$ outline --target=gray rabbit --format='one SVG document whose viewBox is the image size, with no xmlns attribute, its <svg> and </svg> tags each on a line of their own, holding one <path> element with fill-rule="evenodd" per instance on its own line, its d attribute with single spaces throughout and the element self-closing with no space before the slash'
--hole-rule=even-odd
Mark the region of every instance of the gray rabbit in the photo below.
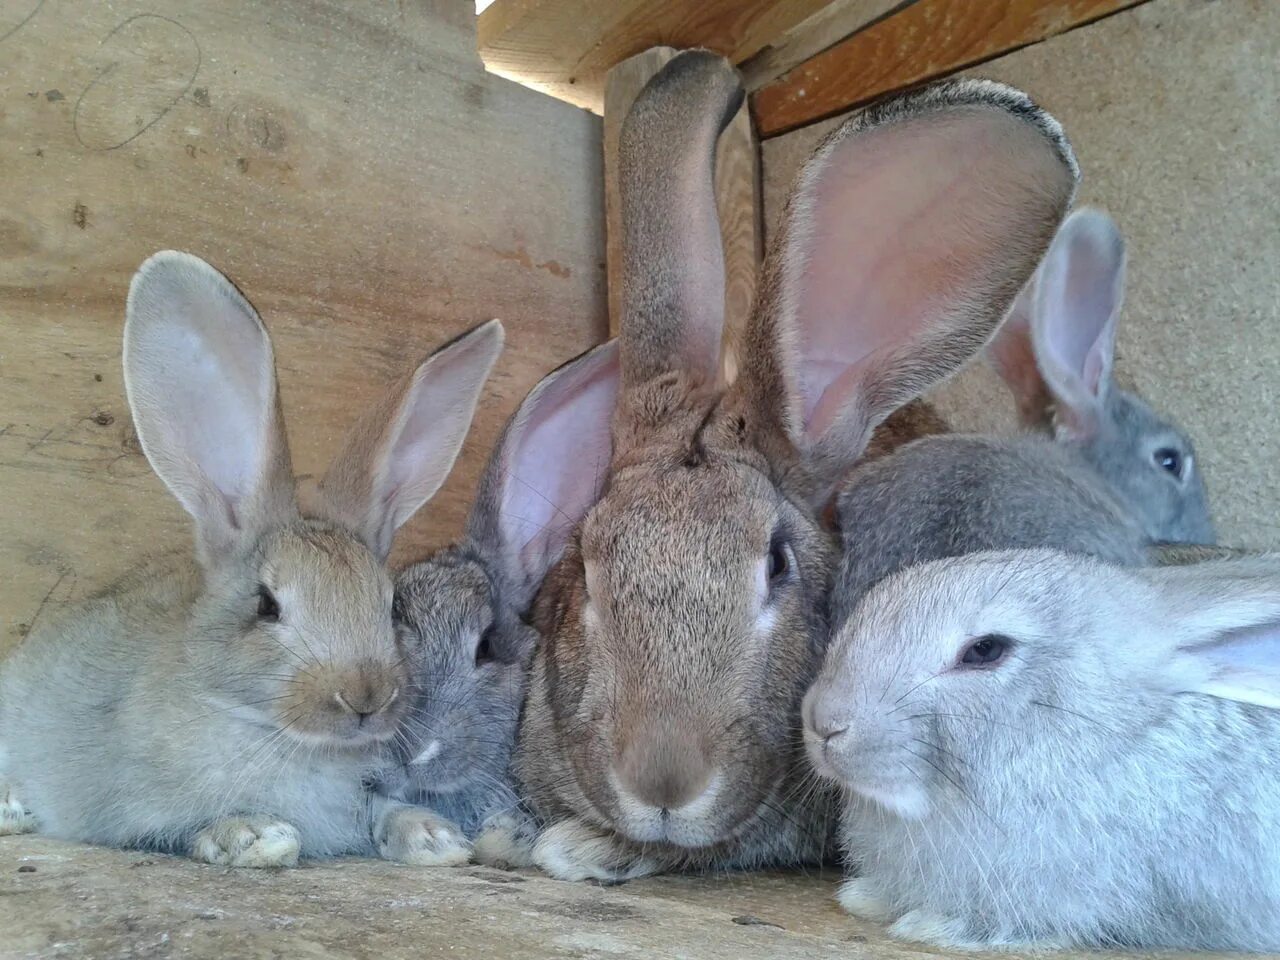
<svg viewBox="0 0 1280 960">
<path fill-rule="evenodd" d="M 415 703 L 397 739 L 399 764 L 383 772 L 376 787 L 388 797 L 432 809 L 441 821 L 427 826 L 420 817 L 407 817 L 403 824 L 417 834 L 418 843 L 389 834 L 378 839 L 392 849 L 433 846 L 437 866 L 464 863 L 475 853 L 487 863 L 527 864 L 535 828 L 522 810 L 508 768 L 524 696 L 527 668 L 537 643 L 537 631 L 523 619 L 548 568 L 556 561 L 586 506 L 596 498 L 605 469 L 583 470 L 581 437 L 564 423 L 584 419 L 607 423 L 615 403 L 619 374 L 617 342 L 611 340 L 553 371 L 533 389 L 510 420 L 488 464 L 462 540 L 401 572 L 396 582 L 395 617 L 413 651 Z M 570 492 L 565 486 L 579 483 L 590 489 Z"/>
<path fill-rule="evenodd" d="M 872 584 L 914 563 L 986 549 L 1053 547 L 1128 564 L 1143 563 L 1153 544 L 1165 542 L 1213 543 L 1214 535 L 1192 441 L 1135 395 L 1115 387 L 1111 377 L 1115 331 L 1124 285 L 1124 242 L 1112 220 L 1099 210 L 1074 211 L 1059 230 L 1034 280 L 1024 289 L 988 351 L 995 365 L 1015 394 L 1025 424 L 1053 429 L 1008 437 L 957 434 L 924 438 L 855 471 L 838 498 L 838 515 L 846 548 L 840 583 L 833 604 L 837 624 Z"/>
</svg>

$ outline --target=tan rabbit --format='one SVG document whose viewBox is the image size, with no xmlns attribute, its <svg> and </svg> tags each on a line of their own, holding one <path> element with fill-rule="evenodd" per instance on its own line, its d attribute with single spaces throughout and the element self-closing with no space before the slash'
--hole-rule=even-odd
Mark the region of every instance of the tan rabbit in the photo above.
<svg viewBox="0 0 1280 960">
<path fill-rule="evenodd" d="M 397 807 L 387 818 L 362 783 L 396 733 L 408 706 L 410 650 L 392 627 L 392 581 L 382 566 L 395 530 L 438 490 L 462 445 L 484 382 L 503 344 L 501 324 L 489 322 L 440 349 L 394 387 L 355 427 L 309 503 L 299 505 L 279 405 L 271 342 L 256 312 L 231 283 L 195 256 L 165 251 L 144 262 L 130 288 L 124 339 L 124 378 L 140 442 L 155 471 L 196 522 L 196 563 L 181 557 L 139 572 L 26 641 L 0 672 L 0 833 L 31 828 L 65 839 L 188 853 L 200 861 L 250 867 L 291 865 L 302 857 L 373 852 L 422 864 L 435 862 L 440 821 L 427 811 Z"/>
<path fill-rule="evenodd" d="M 699 50 L 675 57 L 641 92 L 621 132 L 621 173 L 625 252 L 622 376 L 607 487 L 543 588 L 534 617 L 544 639 L 534 661 L 516 762 L 518 776 L 545 826 L 532 854 L 536 863 L 561 879 L 623 879 L 659 870 L 811 862 L 831 852 L 833 797 L 809 783 L 800 738 L 798 703 L 817 666 L 824 634 L 824 600 L 836 549 L 817 518 L 834 485 L 862 454 L 876 425 L 978 352 L 1038 264 L 1069 205 L 1076 184 L 1076 164 L 1057 124 L 1019 92 L 987 82 L 949 82 L 891 100 L 847 121 L 823 142 L 801 172 L 767 263 L 759 303 L 744 332 L 739 376 L 727 389 L 718 380 L 724 279 L 711 177 L 716 137 L 744 95 L 736 74 L 723 59 Z M 603 424 L 574 424 L 587 450 L 609 449 Z"/>
</svg>

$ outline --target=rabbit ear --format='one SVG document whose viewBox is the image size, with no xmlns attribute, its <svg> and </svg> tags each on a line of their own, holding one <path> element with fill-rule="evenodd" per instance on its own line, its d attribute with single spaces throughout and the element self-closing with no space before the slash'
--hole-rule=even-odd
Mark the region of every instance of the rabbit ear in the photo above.
<svg viewBox="0 0 1280 960">
<path fill-rule="evenodd" d="M 503 346 L 504 332 L 500 322 L 494 319 L 466 333 L 438 350 L 390 389 L 354 426 L 320 484 L 324 502 L 335 519 L 357 532 L 377 557 L 386 558 L 395 532 L 440 488 L 452 467 L 468 432 L 482 388 Z"/>
<path fill-rule="evenodd" d="M 231 282 L 199 258 L 183 253 L 164 250 L 145 261 L 132 279 L 127 303 L 123 353 L 125 386 L 141 446 L 157 474 L 196 521 L 200 553 L 207 561 L 232 551 L 255 538 L 265 525 L 286 520 L 296 512 L 287 441 L 279 406 L 272 343 L 256 312 Z"/>
<path fill-rule="evenodd" d="M 1017 405 L 1020 420 L 1024 427 L 1037 428 L 1050 426 L 1053 400 L 1038 366 L 1033 345 L 1031 320 L 1035 297 L 1036 280 L 1034 276 L 1020 292 L 1009 313 L 986 348 L 986 358 L 1011 392 Z"/>
<path fill-rule="evenodd" d="M 714 161 L 717 137 L 737 112 L 745 94 L 736 71 L 725 59 L 706 51 L 688 51 L 673 58 L 643 88 L 625 118 L 619 141 L 619 184 L 623 231 L 622 364 L 628 388 L 670 371 L 686 371 L 699 381 L 714 382 L 718 376 L 724 309 L 724 259 L 714 191 Z"/>
<path fill-rule="evenodd" d="M 747 397 L 746 407 L 774 414 L 792 442 L 807 450 L 820 474 L 833 481 L 859 457 L 874 427 L 890 413 L 954 371 L 980 349 L 1036 267 L 1071 201 L 1077 177 L 1074 159 L 1057 123 L 1018 91 L 985 81 L 952 81 L 869 108 L 832 133 L 802 170 L 787 205 L 779 239 L 767 258 L 762 299 L 744 334 L 742 371 L 734 387 Z"/>
<path fill-rule="evenodd" d="M 1083 439 L 1097 432 L 1110 386 L 1116 326 L 1123 296 L 1125 268 L 1125 245 L 1117 226 L 1104 212 L 1085 208 L 1071 214 L 1053 241 L 1040 272 L 1033 315 L 1033 340 L 1041 371 L 1056 402 L 1056 417 L 1059 428 L 1072 438 Z"/>
<path fill-rule="evenodd" d="M 1155 658 L 1162 685 L 1171 682 L 1175 691 L 1200 693 L 1280 710 L 1280 555 L 1217 561 L 1144 571 L 1161 591 L 1161 605 L 1169 620 L 1159 635 L 1172 649 Z M 1134 611 L 1145 617 L 1150 610 Z"/>
<path fill-rule="evenodd" d="M 600 497 L 611 460 L 610 424 L 620 387 L 619 341 L 611 340 L 560 366 L 536 385 L 507 424 L 482 478 L 479 495 L 468 522 L 468 535 L 487 557 L 493 558 L 510 589 L 513 606 L 523 612 L 547 571 L 558 559 L 573 530 Z"/>
</svg>

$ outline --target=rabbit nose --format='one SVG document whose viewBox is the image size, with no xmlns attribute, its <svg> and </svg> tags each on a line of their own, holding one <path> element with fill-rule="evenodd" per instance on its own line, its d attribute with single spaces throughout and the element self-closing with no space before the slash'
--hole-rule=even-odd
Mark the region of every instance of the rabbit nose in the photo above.
<svg viewBox="0 0 1280 960">
<path fill-rule="evenodd" d="M 624 793 L 644 804 L 668 812 L 689 806 L 706 793 L 714 778 L 714 770 L 701 750 L 687 740 L 670 739 L 654 743 L 635 744 L 623 752 L 616 773 L 618 783 Z"/>
<path fill-rule="evenodd" d="M 399 686 L 393 687 L 388 691 L 385 687 L 372 684 L 363 684 L 336 690 L 334 696 L 336 701 L 343 710 L 354 715 L 362 722 L 368 718 L 384 711 L 399 697 Z"/>
</svg>

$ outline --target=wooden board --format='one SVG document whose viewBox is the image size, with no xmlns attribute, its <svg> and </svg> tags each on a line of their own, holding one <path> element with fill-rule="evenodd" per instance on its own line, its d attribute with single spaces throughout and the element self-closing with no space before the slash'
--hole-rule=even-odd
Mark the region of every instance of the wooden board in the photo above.
<svg viewBox="0 0 1280 960">
<path fill-rule="evenodd" d="M 753 303 L 762 250 L 762 232 L 759 208 L 759 174 L 758 151 L 748 107 L 746 102 L 718 140 L 715 180 L 725 262 L 725 362 L 731 377 L 736 368 L 734 347 Z M 606 85 L 603 140 L 605 160 L 605 196 L 610 330 L 615 335 L 620 327 L 622 304 L 622 230 L 616 157 L 622 123 L 632 103 L 645 84 L 677 51 L 670 47 L 657 47 L 621 62 L 609 72 Z"/>
<path fill-rule="evenodd" d="M 658 44 L 682 48 L 705 46 L 739 63 L 759 52 L 770 42 L 827 5 L 828 0 L 676 0 L 496 0 L 479 15 L 479 51 L 488 69 L 600 114 L 603 110 L 606 73 L 617 64 Z"/>
<path fill-rule="evenodd" d="M 753 102 L 761 137 L 771 137 L 846 110 L 893 91 L 910 87 L 1055 35 L 1145 1 L 1143 0 L 919 0 L 906 8 L 853 35 L 757 91 Z"/>
<path fill-rule="evenodd" d="M 444 491 L 410 525 L 395 558 L 411 557 L 458 532 L 490 441 L 517 401 L 543 373 L 606 333 L 599 120 L 484 72 L 474 50 L 474 16 L 460 17 L 458 2 L 336 5 L 308 0 L 207 2 L 172 0 L 159 8 L 134 0 L 24 0 L 0 5 L 0 353 L 0 653 L 59 605 L 116 577 L 149 552 L 189 542 L 189 523 L 140 455 L 123 396 L 119 359 L 124 300 L 130 276 L 147 254 L 167 246 L 196 252 L 228 273 L 257 305 L 274 337 L 296 467 L 301 474 L 321 471 L 346 428 L 389 379 L 450 336 L 496 315 L 507 323 L 509 345 L 486 392 L 463 458 Z"/>
</svg>

